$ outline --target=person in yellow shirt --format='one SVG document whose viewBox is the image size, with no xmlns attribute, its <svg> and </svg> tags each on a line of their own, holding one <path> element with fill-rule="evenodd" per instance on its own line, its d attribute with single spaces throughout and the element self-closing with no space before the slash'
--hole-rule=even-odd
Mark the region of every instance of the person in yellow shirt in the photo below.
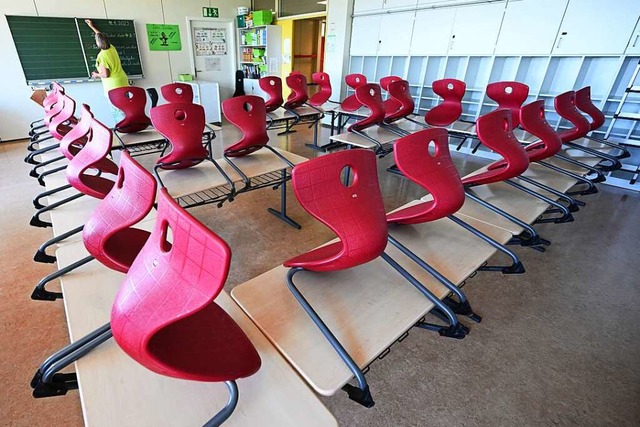
<svg viewBox="0 0 640 427">
<path fill-rule="evenodd" d="M 112 89 L 129 86 L 128 77 L 122 68 L 120 59 L 117 51 L 113 45 L 111 45 L 107 36 L 99 31 L 90 19 L 84 20 L 90 28 L 94 31 L 96 44 L 100 51 L 97 56 L 96 63 L 96 71 L 92 72 L 91 77 L 101 79 L 103 86 L 104 93 L 108 98 L 108 92 Z M 124 117 L 124 113 L 110 103 L 114 119 L 118 124 Z"/>
</svg>

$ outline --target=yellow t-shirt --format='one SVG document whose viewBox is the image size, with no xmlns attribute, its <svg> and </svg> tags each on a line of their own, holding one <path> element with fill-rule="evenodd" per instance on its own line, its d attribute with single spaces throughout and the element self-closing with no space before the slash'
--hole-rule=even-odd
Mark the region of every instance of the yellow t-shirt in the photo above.
<svg viewBox="0 0 640 427">
<path fill-rule="evenodd" d="M 103 87 L 105 95 L 112 89 L 128 86 L 128 77 L 122 68 L 119 56 L 114 46 L 112 44 L 108 49 L 99 51 L 96 61 L 96 68 L 99 69 L 100 65 L 102 65 L 109 70 L 109 77 L 105 78 L 102 78 Z"/>
</svg>

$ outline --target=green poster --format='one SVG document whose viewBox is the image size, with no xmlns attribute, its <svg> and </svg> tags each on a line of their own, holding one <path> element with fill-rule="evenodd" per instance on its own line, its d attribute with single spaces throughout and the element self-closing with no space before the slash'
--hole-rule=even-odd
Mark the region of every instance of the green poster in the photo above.
<svg viewBox="0 0 640 427">
<path fill-rule="evenodd" d="M 179 51 L 182 49 L 179 29 L 179 25 L 163 24 L 146 24 L 149 47 L 151 51 Z"/>
</svg>

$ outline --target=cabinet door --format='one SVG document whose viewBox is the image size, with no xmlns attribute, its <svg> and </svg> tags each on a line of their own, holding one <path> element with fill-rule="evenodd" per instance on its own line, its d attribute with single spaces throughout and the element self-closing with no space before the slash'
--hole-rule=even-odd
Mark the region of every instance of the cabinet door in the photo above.
<svg viewBox="0 0 640 427">
<path fill-rule="evenodd" d="M 455 15 L 455 9 L 451 8 L 418 11 L 415 18 L 410 50 L 411 56 L 446 55 L 448 52 Z"/>
<path fill-rule="evenodd" d="M 495 55 L 547 55 L 551 53 L 568 0 L 523 0 L 508 3 L 498 40 Z"/>
<path fill-rule="evenodd" d="M 622 54 L 627 46 L 640 13 L 640 0 L 570 0 L 553 52 L 554 54 L 567 55 L 583 55 Z"/>
<path fill-rule="evenodd" d="M 635 30 L 632 35 L 627 47 L 626 52 L 627 55 L 636 55 L 640 54 L 640 20 L 636 26 Z"/>
<path fill-rule="evenodd" d="M 354 13 L 361 12 L 376 10 L 382 9 L 383 7 L 384 0 L 355 0 L 354 7 Z"/>
<path fill-rule="evenodd" d="M 377 16 L 370 16 L 354 17 L 353 19 L 351 39 L 351 45 L 350 52 L 351 56 L 357 56 L 376 55 L 378 50 L 379 40 L 378 36 L 380 26 L 381 18 L 378 14 Z"/>
<path fill-rule="evenodd" d="M 457 8 L 454 23 L 449 51 L 449 55 L 472 55 L 476 54 L 485 55 L 491 55 L 494 50 L 503 16 L 505 7 L 505 3 L 498 3 L 494 4 L 485 4 L 470 6 L 462 6 Z"/>
<path fill-rule="evenodd" d="M 404 12 L 385 15 L 382 17 L 380 22 L 378 55 L 408 55 L 410 49 L 412 30 L 414 23 L 415 12 Z"/>
</svg>

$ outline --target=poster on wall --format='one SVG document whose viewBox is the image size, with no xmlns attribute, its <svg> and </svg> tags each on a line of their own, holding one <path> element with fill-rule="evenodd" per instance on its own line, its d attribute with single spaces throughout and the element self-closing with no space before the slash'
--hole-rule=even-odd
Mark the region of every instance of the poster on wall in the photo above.
<svg viewBox="0 0 640 427">
<path fill-rule="evenodd" d="M 178 51 L 182 50 L 180 35 L 179 30 L 179 25 L 163 24 L 146 24 L 147 34 L 150 51 Z"/>
<path fill-rule="evenodd" d="M 222 28 L 194 28 L 195 52 L 196 56 L 202 56 L 227 55 L 226 29 Z"/>
</svg>

